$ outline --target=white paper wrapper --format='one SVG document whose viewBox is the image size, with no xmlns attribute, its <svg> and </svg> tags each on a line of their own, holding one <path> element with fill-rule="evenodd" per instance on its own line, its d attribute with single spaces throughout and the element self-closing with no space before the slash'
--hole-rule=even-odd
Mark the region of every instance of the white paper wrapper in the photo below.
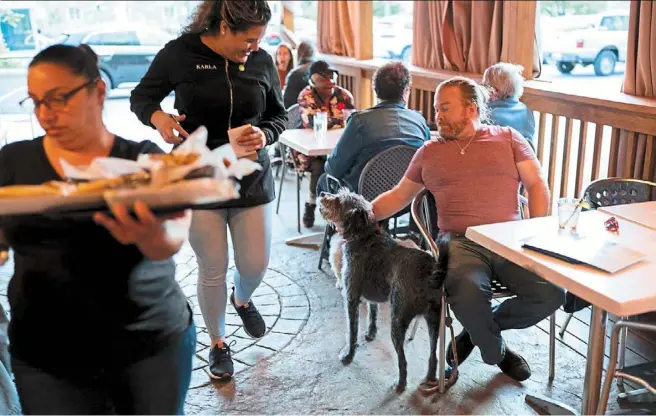
<svg viewBox="0 0 656 416">
<path fill-rule="evenodd" d="M 106 157 L 108 158 L 97 158 L 89 165 L 85 167 L 76 167 L 70 164 L 61 158 L 60 161 L 65 177 L 77 180 L 92 180 L 106 178 L 112 178 L 137 173 L 143 171 L 143 168 L 135 161 L 125 159 Z"/>
<path fill-rule="evenodd" d="M 239 179 L 262 168 L 259 164 L 250 160 L 238 159 L 231 145 L 227 144 L 211 151 L 207 146 L 207 131 L 205 127 L 201 126 L 188 137 L 182 145 L 175 149 L 172 153 L 181 155 L 190 154 L 199 154 L 200 156 L 195 163 L 173 168 L 166 168 L 162 162 L 152 159 L 146 154 L 140 156 L 137 162 L 142 167 L 151 171 L 151 185 L 156 187 L 180 180 L 194 170 L 206 166 L 211 166 L 215 168 L 214 179 L 221 180 L 233 177 Z M 228 161 L 230 166 L 226 168 L 224 159 Z"/>
<path fill-rule="evenodd" d="M 110 207 L 118 203 L 128 206 L 133 206 L 136 201 L 144 201 L 150 208 L 155 208 L 185 205 L 199 205 L 216 203 L 239 198 L 239 193 L 232 180 L 219 180 L 207 178 L 201 178 L 166 185 L 160 189 L 148 188 L 111 190 L 104 193 L 105 200 Z"/>
<path fill-rule="evenodd" d="M 238 158 L 242 158 L 250 155 L 256 152 L 246 152 L 245 148 L 237 144 L 237 140 L 244 132 L 252 127 L 251 124 L 247 124 L 228 130 L 229 141 Z"/>
<path fill-rule="evenodd" d="M 181 155 L 190 154 L 200 154 L 199 158 L 192 164 L 176 167 L 165 166 L 163 162 L 152 158 L 147 154 L 140 155 L 137 161 L 115 158 L 97 158 L 87 167 L 72 166 L 62 159 L 61 162 L 64 173 L 67 178 L 78 180 L 90 180 L 110 178 L 141 172 L 148 170 L 151 174 L 151 180 L 150 187 L 158 188 L 182 179 L 194 170 L 207 166 L 213 166 L 215 171 L 214 179 L 221 180 L 232 178 L 240 179 L 262 168 L 259 164 L 247 159 L 238 159 L 231 145 L 227 144 L 212 151 L 207 147 L 207 141 L 208 133 L 206 127 L 202 126 L 195 131 L 177 148 L 172 153 Z M 224 160 L 230 162 L 227 168 Z"/>
</svg>

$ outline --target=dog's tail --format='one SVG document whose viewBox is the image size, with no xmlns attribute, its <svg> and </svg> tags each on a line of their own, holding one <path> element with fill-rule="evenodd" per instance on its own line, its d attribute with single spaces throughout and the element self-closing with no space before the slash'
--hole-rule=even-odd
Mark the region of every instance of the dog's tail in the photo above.
<svg viewBox="0 0 656 416">
<path fill-rule="evenodd" d="M 431 277 L 431 282 L 430 286 L 436 288 L 442 289 L 447 274 L 449 257 L 449 245 L 451 238 L 450 234 L 446 233 L 438 237 L 437 246 L 438 246 L 439 254 L 438 258 Z"/>
</svg>

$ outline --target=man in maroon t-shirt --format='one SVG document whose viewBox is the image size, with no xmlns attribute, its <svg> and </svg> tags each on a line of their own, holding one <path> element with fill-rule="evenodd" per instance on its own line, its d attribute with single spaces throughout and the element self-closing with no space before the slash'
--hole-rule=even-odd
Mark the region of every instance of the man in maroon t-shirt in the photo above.
<svg viewBox="0 0 656 416">
<path fill-rule="evenodd" d="M 499 366 L 502 371 L 515 380 L 522 381 L 530 377 L 530 367 L 524 359 L 506 345 L 500 333 L 502 330 L 527 328 L 536 324 L 553 313 L 564 301 L 564 291 L 532 273 L 465 238 L 464 233 L 468 227 L 492 223 L 520 220 L 518 193 L 520 182 L 528 192 L 530 216 L 534 217 L 547 216 L 550 201 L 549 190 L 542 174 L 540 165 L 526 139 L 511 128 L 480 124 L 487 114 L 486 100 L 482 89 L 469 79 L 457 77 L 438 85 L 435 97 L 436 118 L 441 139 L 428 142 L 417 151 L 403 179 L 394 189 L 382 195 L 373 202 L 374 211 L 378 220 L 387 218 L 407 206 L 424 187 L 434 195 L 438 214 L 438 227 L 441 233 L 451 233 L 449 268 L 445 284 L 449 302 L 457 318 L 466 329 L 456 338 L 458 358 L 461 364 L 478 345 L 484 362 Z M 517 295 L 492 308 L 490 282 L 493 276 Z M 452 366 L 453 354 L 449 348 L 447 359 Z"/>
</svg>

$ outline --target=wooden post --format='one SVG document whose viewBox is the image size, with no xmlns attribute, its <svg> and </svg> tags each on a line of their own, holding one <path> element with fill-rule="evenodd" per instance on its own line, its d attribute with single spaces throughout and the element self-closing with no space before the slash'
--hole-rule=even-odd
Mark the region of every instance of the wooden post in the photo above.
<svg viewBox="0 0 656 416">
<path fill-rule="evenodd" d="M 281 23 L 284 27 L 290 31 L 294 32 L 294 2 L 288 1 L 281 1 L 281 6 L 282 10 L 281 17 Z"/>
<path fill-rule="evenodd" d="M 511 1 L 507 0 L 503 2 L 503 35 L 502 60 L 504 61 L 522 65 L 524 68 L 524 76 L 526 80 L 532 79 L 533 60 L 535 36 L 537 5 L 537 1 Z"/>
<path fill-rule="evenodd" d="M 368 60 L 373 59 L 373 0 L 365 1 L 349 1 L 349 8 L 353 13 L 354 20 L 357 24 L 355 35 L 355 54 L 354 58 L 358 60 Z M 365 109 L 373 106 L 373 92 L 371 80 L 364 76 L 363 72 L 356 80 L 353 93 L 359 98 L 355 104 L 358 109 Z"/>
</svg>

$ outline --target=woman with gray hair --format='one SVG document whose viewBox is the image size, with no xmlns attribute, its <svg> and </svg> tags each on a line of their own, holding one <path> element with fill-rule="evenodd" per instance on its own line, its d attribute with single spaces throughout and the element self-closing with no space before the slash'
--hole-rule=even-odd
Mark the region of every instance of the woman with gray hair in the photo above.
<svg viewBox="0 0 656 416">
<path fill-rule="evenodd" d="M 524 79 L 522 75 L 523 67 L 512 63 L 500 62 L 486 69 L 483 75 L 483 84 L 490 90 L 489 109 L 489 115 L 490 123 L 495 125 L 512 127 L 524 136 L 535 150 L 536 146 L 534 142 L 535 128 L 535 121 L 533 113 L 526 105 L 519 100 L 523 94 L 523 87 Z"/>
</svg>

